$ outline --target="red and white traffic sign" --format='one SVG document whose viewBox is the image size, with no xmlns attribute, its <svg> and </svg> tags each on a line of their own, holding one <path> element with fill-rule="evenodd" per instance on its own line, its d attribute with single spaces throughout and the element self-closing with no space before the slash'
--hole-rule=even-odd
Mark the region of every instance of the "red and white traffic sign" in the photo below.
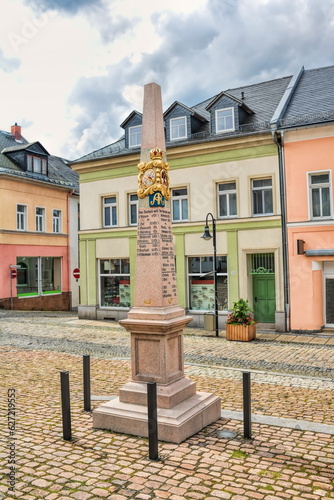
<svg viewBox="0 0 334 500">
<path fill-rule="evenodd" d="M 80 270 L 79 268 L 75 268 L 73 271 L 73 276 L 75 279 L 79 279 L 80 277 Z"/>
<path fill-rule="evenodd" d="M 17 276 L 17 269 L 15 268 L 11 268 L 10 271 L 11 275 L 11 279 L 15 279 Z"/>
</svg>

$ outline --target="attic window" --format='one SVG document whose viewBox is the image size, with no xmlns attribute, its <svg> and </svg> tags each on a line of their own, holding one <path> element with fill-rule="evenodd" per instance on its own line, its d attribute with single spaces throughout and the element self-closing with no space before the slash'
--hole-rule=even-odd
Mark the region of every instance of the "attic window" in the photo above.
<svg viewBox="0 0 334 500">
<path fill-rule="evenodd" d="M 41 157 L 28 154 L 27 157 L 27 171 L 28 171 L 45 175 L 47 175 L 47 159 L 45 158 L 41 158 Z"/>
<path fill-rule="evenodd" d="M 235 129 L 234 120 L 234 109 L 235 108 L 231 107 L 229 108 L 219 109 L 215 111 L 216 125 L 216 133 L 220 133 L 225 132 L 232 131 Z"/>
<path fill-rule="evenodd" d="M 172 118 L 170 121 L 170 136 L 171 140 L 183 139 L 187 138 L 187 126 L 186 117 L 184 116 L 182 117 L 176 118 Z"/>
<path fill-rule="evenodd" d="M 141 143 L 141 140 L 142 126 L 140 125 L 138 126 L 129 127 L 129 147 L 132 148 L 136 147 L 140 147 Z"/>
</svg>

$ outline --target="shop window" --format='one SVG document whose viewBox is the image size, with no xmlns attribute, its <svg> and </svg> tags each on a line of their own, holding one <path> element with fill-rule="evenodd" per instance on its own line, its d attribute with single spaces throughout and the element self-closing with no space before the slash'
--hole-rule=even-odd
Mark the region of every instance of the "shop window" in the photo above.
<svg viewBox="0 0 334 500">
<path fill-rule="evenodd" d="M 130 307 L 130 274 L 129 259 L 102 259 L 99 261 L 100 289 L 100 307 Z"/>
<path fill-rule="evenodd" d="M 215 307 L 214 292 L 214 264 L 213 257 L 188 257 L 188 264 L 189 299 L 189 309 L 196 310 L 213 311 Z M 227 256 L 217 256 L 217 279 L 218 301 L 218 310 L 228 310 L 228 285 Z"/>
<path fill-rule="evenodd" d="M 61 293 L 61 257 L 17 257 L 18 274 L 17 275 L 17 297 L 25 297 L 42 295 L 55 294 Z"/>
</svg>

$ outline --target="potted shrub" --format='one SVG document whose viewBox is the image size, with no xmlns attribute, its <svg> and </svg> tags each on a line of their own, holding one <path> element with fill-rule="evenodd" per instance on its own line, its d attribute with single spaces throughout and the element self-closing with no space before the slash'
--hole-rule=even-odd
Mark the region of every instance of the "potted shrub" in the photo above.
<svg viewBox="0 0 334 500">
<path fill-rule="evenodd" d="M 229 314 L 227 318 L 226 325 L 226 340 L 248 341 L 253 340 L 256 336 L 256 323 L 253 316 L 253 311 L 246 300 L 240 298 L 239 301 L 235 302 L 233 306 L 233 310 Z"/>
</svg>

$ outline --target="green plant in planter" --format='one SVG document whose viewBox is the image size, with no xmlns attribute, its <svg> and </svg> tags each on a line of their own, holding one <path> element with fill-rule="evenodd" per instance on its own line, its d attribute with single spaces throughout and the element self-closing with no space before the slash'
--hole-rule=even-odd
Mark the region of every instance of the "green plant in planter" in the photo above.
<svg viewBox="0 0 334 500">
<path fill-rule="evenodd" d="M 228 315 L 226 322 L 227 324 L 242 325 L 251 325 L 256 323 L 253 316 L 253 311 L 250 307 L 247 301 L 241 298 L 240 297 L 239 301 L 235 302 L 234 303 L 232 312 Z"/>
</svg>

